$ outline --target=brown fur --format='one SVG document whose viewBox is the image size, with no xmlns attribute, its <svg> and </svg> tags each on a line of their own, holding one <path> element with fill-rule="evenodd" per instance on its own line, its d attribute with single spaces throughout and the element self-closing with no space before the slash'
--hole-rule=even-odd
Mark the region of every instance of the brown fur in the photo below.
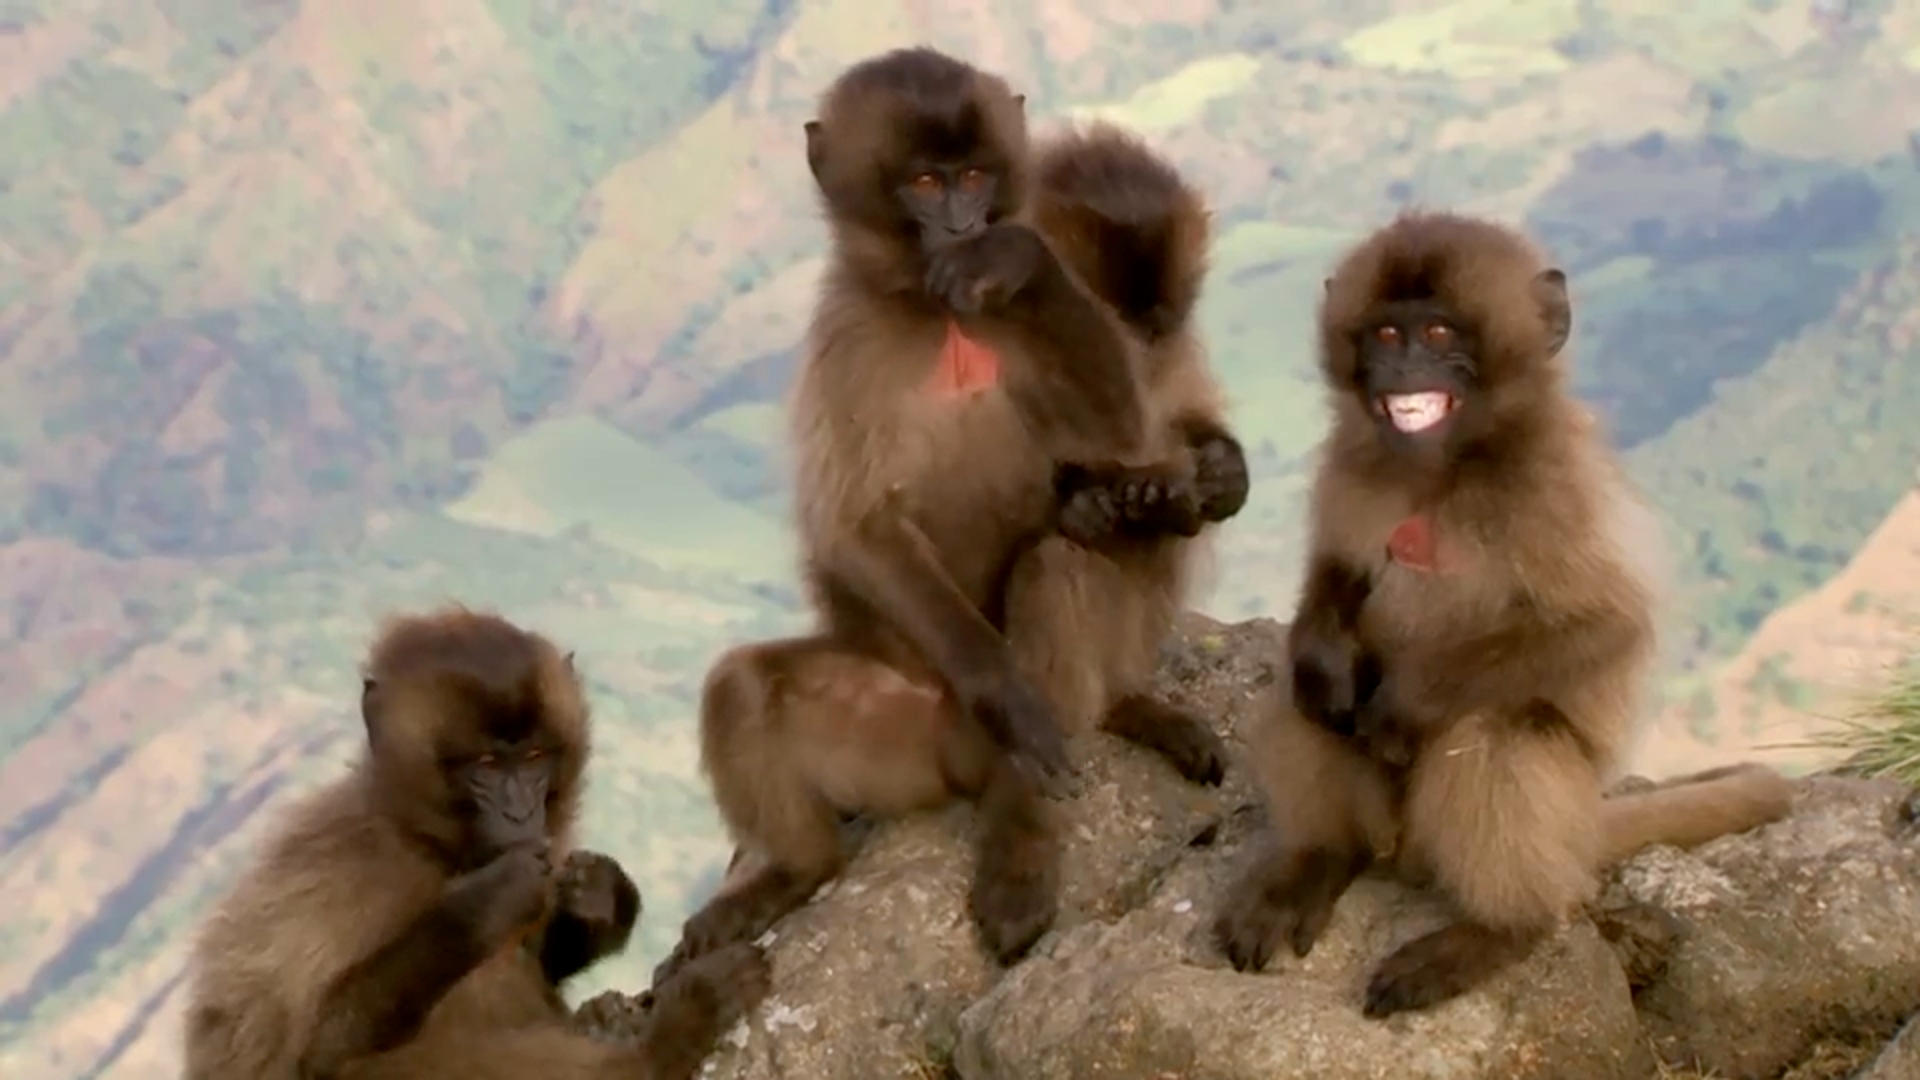
<svg viewBox="0 0 1920 1080">
<path fill-rule="evenodd" d="M 368 682 L 384 696 L 366 754 L 350 774 L 294 804 L 203 927 L 194 946 L 185 1053 L 189 1080 L 288 1080 L 337 1076 L 357 1078 L 657 1078 L 691 1076 L 718 1034 L 765 989 L 764 959 L 748 949 L 668 990 L 656 1007 L 656 1021 L 639 1048 L 623 1049 L 571 1034 L 541 943 L 571 911 L 567 875 L 548 883 L 549 897 L 537 922 L 484 942 L 448 898 L 458 893 L 471 843 L 440 756 L 479 737 L 479 711 L 537 709 L 537 730 L 555 758 L 546 823 L 552 863 L 588 869 L 573 884 L 610 873 L 624 886 L 585 918 L 622 920 L 610 936 L 623 947 L 639 898 L 609 859 L 569 851 L 589 742 L 589 713 L 570 660 L 545 639 L 494 616 L 455 609 L 390 621 L 370 652 Z M 473 962 L 437 993 L 390 971 L 388 994 L 351 994 L 352 979 L 378 956 L 410 942 L 427 964 L 460 954 Z"/>
<path fill-rule="evenodd" d="M 1190 456 L 1192 435 L 1226 437 L 1225 405 L 1191 318 L 1205 280 L 1210 213 L 1203 199 L 1170 164 L 1135 136 L 1108 124 L 1096 124 L 1057 133 L 1035 148 L 1036 221 L 1066 264 L 1139 337 L 1146 355 L 1148 416 L 1167 442 Z M 1042 689 L 1071 732 L 1101 727 L 1160 751 L 1189 779 L 1217 783 L 1224 768 L 1224 748 L 1203 721 L 1139 697 L 1161 646 L 1210 557 L 1213 522 L 1238 510 L 1244 489 L 1224 515 L 1215 515 L 1194 537 L 1165 532 L 1090 549 L 1060 536 L 1044 539 L 1015 566 L 1006 602 L 1009 633 L 1026 671 Z"/>
<path fill-rule="evenodd" d="M 1436 881 L 1458 906 L 1460 922 L 1403 946 L 1376 970 L 1366 998 L 1370 1016 L 1426 1007 L 1464 991 L 1516 960 L 1595 893 L 1598 869 L 1651 843 L 1693 844 L 1780 818 L 1792 794 L 1784 778 L 1758 765 L 1716 771 L 1640 795 L 1602 799 L 1641 708 L 1640 692 L 1654 655 L 1655 595 L 1647 514 L 1627 488 L 1592 422 L 1567 393 L 1560 347 L 1571 311 L 1540 275 L 1552 273 L 1520 235 L 1490 223 L 1444 214 L 1408 214 L 1358 246 L 1333 273 L 1322 311 L 1322 358 L 1335 416 L 1313 491 L 1309 578 L 1289 636 L 1295 675 L 1292 695 L 1277 689 L 1251 750 L 1277 826 L 1277 844 L 1229 895 L 1215 931 L 1236 967 L 1260 967 L 1282 940 L 1304 955 L 1351 876 L 1377 858 Z M 1480 371 L 1445 452 L 1413 464 L 1386 443 L 1361 387 L 1357 347 L 1382 301 L 1429 297 L 1476 338 Z M 1353 732 L 1308 711 L 1332 709 L 1301 671 L 1331 657 L 1358 671 L 1361 656 L 1379 661 L 1379 689 L 1358 688 Z M 1417 511 L 1431 518 L 1442 569 L 1423 573 L 1391 562 L 1386 545 L 1395 525 Z"/>
<path fill-rule="evenodd" d="M 1004 633 L 1004 595 L 1020 554 L 1055 529 L 1055 466 L 1067 462 L 1147 463 L 1157 459 L 1141 387 L 1140 350 L 1121 324 L 1046 252 L 1028 298 L 954 316 L 933 296 L 929 266 L 943 253 L 923 248 L 898 195 L 912 159 L 953 155 L 998 171 L 989 232 L 1046 250 L 1027 225 L 1032 179 L 1021 101 L 1002 80 L 924 48 L 888 53 L 853 66 L 828 89 L 808 130 L 809 157 L 830 230 L 833 247 L 790 408 L 798 531 L 820 628 L 807 637 L 737 646 L 708 671 L 702 698 L 702 762 L 728 830 L 753 857 L 739 860 L 724 889 L 688 922 L 679 947 L 655 977 L 723 943 L 755 937 L 838 872 L 844 858 L 837 829 L 842 814 L 895 815 L 961 798 L 979 801 L 981 826 L 972 910 L 989 951 L 1004 960 L 1021 953 L 1053 920 L 1056 847 L 1033 761 L 1058 765 L 1059 719 L 1023 677 Z M 924 389 L 939 360 L 949 318 L 1000 354 L 1001 383 L 966 399 L 943 398 Z"/>
</svg>

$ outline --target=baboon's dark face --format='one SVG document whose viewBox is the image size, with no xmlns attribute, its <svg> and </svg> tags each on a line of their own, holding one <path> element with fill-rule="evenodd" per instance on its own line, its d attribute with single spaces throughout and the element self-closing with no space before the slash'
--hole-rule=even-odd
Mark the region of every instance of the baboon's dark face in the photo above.
<svg viewBox="0 0 1920 1080">
<path fill-rule="evenodd" d="M 1016 151 L 1025 139 L 998 130 L 997 101 L 986 97 L 976 72 L 964 63 L 929 49 L 906 49 L 872 59 L 849 70 L 836 93 L 841 107 L 806 126 L 808 163 L 834 214 L 931 250 L 970 237 L 1017 210 L 1017 185 L 1011 181 Z"/>
<path fill-rule="evenodd" d="M 858 183 L 839 182 L 829 189 L 838 211 L 931 251 L 975 235 L 1014 211 L 1007 177 L 1008 159 L 987 132 L 980 111 L 969 102 L 957 108 L 942 108 L 932 115 L 914 113 L 864 171 L 836 158 L 834 133 L 817 127 L 809 131 L 810 151 L 822 180 L 863 175 Z"/>
<path fill-rule="evenodd" d="M 536 687 L 528 686 L 522 693 L 481 695 L 464 702 L 464 723 L 451 724 L 439 745 L 439 763 L 449 800 L 449 810 L 459 819 L 480 863 L 510 847 L 547 842 L 550 835 L 549 810 L 561 797 L 564 772 L 560 767 L 570 750 L 545 717 Z"/>
<path fill-rule="evenodd" d="M 994 194 L 1001 181 L 997 173 L 973 155 L 957 157 L 918 155 L 910 158 L 894 190 L 904 209 L 906 218 L 918 232 L 923 248 L 930 251 L 981 233 L 995 219 Z"/>
<path fill-rule="evenodd" d="M 1470 327 L 1445 305 L 1432 299 L 1393 300 L 1379 304 L 1357 335 L 1354 346 L 1358 359 L 1352 390 L 1362 398 L 1384 441 L 1397 450 L 1421 455 L 1447 451 L 1460 420 L 1471 407 L 1479 389 L 1478 340 Z"/>
</svg>

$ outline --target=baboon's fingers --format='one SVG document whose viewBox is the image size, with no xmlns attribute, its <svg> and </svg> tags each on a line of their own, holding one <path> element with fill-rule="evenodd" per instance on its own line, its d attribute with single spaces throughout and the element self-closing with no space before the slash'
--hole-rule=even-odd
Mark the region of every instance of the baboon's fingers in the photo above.
<svg viewBox="0 0 1920 1080">
<path fill-rule="evenodd" d="M 1003 966 L 1019 959 L 1055 921 L 1058 905 L 1059 846 L 1044 798 L 1030 776 L 1009 761 L 997 766 L 979 803 L 975 875 L 969 906 L 987 949 Z"/>
<path fill-rule="evenodd" d="M 689 963 L 671 979 L 657 985 L 638 1051 L 646 1066 L 638 1074 L 650 1080 L 692 1080 L 722 1034 L 766 997 L 772 977 L 765 954 L 753 944 L 735 944 Z"/>
<path fill-rule="evenodd" d="M 1225 909 L 1215 925 L 1216 939 L 1234 967 L 1242 971 L 1262 969 L 1284 941 L 1298 957 L 1305 958 L 1329 924 L 1338 901 L 1370 859 L 1362 853 L 1323 848 L 1308 849 L 1286 848 L 1267 851 L 1255 862 L 1229 892 Z"/>
</svg>

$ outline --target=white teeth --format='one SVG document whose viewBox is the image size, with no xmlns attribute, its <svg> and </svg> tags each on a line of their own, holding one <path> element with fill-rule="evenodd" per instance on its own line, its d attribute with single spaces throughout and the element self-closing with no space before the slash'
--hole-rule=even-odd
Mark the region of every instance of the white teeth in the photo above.
<svg viewBox="0 0 1920 1080">
<path fill-rule="evenodd" d="M 1449 395 L 1438 390 L 1418 393 L 1384 395 L 1384 402 L 1390 419 L 1396 429 L 1404 433 L 1415 433 L 1428 429 L 1441 421 L 1450 410 L 1451 402 Z"/>
</svg>

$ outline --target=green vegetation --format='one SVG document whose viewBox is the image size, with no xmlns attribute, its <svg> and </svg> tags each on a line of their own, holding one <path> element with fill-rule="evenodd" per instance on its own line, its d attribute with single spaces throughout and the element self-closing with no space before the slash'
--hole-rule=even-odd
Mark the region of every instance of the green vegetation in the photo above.
<svg viewBox="0 0 1920 1080">
<path fill-rule="evenodd" d="M 1808 745 L 1845 754 L 1849 765 L 1865 775 L 1891 777 L 1920 786 L 1920 651 L 1889 673 L 1885 682 L 1808 741 Z"/>
<path fill-rule="evenodd" d="M 445 509 L 456 520 L 552 537 L 573 529 L 586 529 L 596 539 L 657 563 L 729 572 L 746 579 L 774 580 L 787 576 L 792 565 L 786 536 L 772 521 L 716 494 L 700 477 L 608 424 L 585 416 L 546 421 L 502 444 L 468 493 Z"/>
<path fill-rule="evenodd" d="M 924 36 L 915 9 L 838 0 L 493 0 L 468 5 L 306 5 L 294 0 L 173 0 L 162 13 L 133 5 L 10 4 L 0 23 L 23 39 L 0 111 L 0 540 L 10 573 L 0 585 L 0 749 L 27 804 L 0 838 L 0 875 L 88 900 L 30 906 L 0 929 L 0 980 L 34 990 L 0 1002 L 0 1048 L 32 1070 L 104 1076 L 143 1027 L 168 948 L 238 864 L 259 805 L 332 774 L 353 742 L 339 705 L 374 618 L 455 597 L 533 622 L 581 651 L 600 722 L 585 839 L 631 862 L 649 908 L 638 947 L 595 985 L 638 981 L 714 874 L 725 845 L 695 769 L 689 719 L 703 667 L 727 643 L 801 626 L 785 507 L 781 406 L 821 244 L 798 146 L 798 122 L 823 81 L 856 57 Z M 1578 380 L 1679 539 L 1678 680 L 1667 691 L 1703 739 L 1725 728 L 1708 676 L 1764 619 L 1842 566 L 1910 484 L 1920 447 L 1920 187 L 1894 87 L 1920 64 L 1883 5 L 1855 5 L 1847 33 L 1772 16 L 1768 4 L 1457 0 L 1440 6 L 1228 5 L 1200 24 L 1113 19 L 1073 4 L 1037 35 L 1028 8 L 995 0 L 972 14 L 979 49 L 1021 80 L 1037 128 L 1065 116 L 1106 115 L 1172 147 L 1214 201 L 1217 242 L 1200 319 L 1257 475 L 1252 501 L 1224 536 L 1209 609 L 1227 618 L 1286 612 L 1297 580 L 1308 457 L 1325 424 L 1311 327 L 1324 273 L 1345 246 L 1406 202 L 1468 207 L 1525 224 L 1575 280 Z M 1773 663 L 1751 690 L 1793 705 L 1807 692 Z"/>
</svg>

